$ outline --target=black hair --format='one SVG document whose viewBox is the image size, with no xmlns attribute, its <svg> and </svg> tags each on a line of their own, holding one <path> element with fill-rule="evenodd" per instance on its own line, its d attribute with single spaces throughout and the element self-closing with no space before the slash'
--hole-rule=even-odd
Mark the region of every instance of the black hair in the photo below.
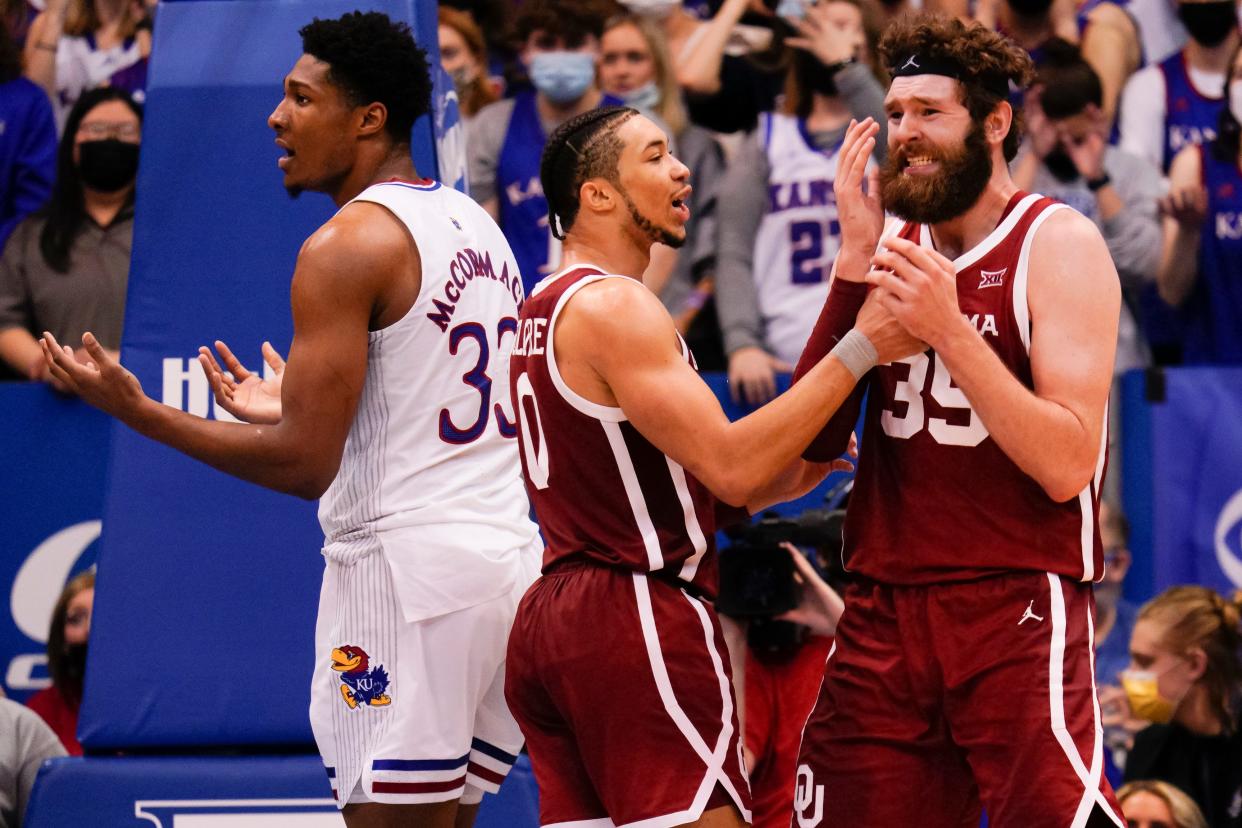
<svg viewBox="0 0 1242 828">
<path fill-rule="evenodd" d="M 341 89 L 352 106 L 363 106 L 376 102 L 383 104 L 387 110 L 386 131 L 398 144 L 408 144 L 414 122 L 429 111 L 432 85 L 426 52 L 416 44 L 408 26 L 380 12 L 348 12 L 337 19 L 315 19 L 300 30 L 303 52 L 329 64 L 328 79 Z"/>
<path fill-rule="evenodd" d="M 568 48 L 576 48 L 582 45 L 588 37 L 601 38 L 606 20 L 613 7 L 606 8 L 597 0 L 528 0 L 521 5 L 514 22 L 514 37 L 519 49 L 534 31 L 542 31 L 550 36 L 561 39 Z"/>
<path fill-rule="evenodd" d="M 1040 105 L 1044 113 L 1049 119 L 1058 120 L 1071 117 L 1081 113 L 1090 105 L 1103 106 L 1102 86 L 1098 75 L 1088 62 L 1084 59 L 1076 46 L 1058 38 L 1053 38 L 1045 44 L 1042 58 L 1037 68 L 1037 82 L 1042 86 Z"/>
<path fill-rule="evenodd" d="M 69 113 L 57 152 L 57 172 L 50 199 L 41 212 L 47 217 L 39 237 L 40 250 L 48 266 L 61 273 L 68 272 L 70 253 L 74 240 L 87 217 L 81 175 L 73 159 L 76 135 L 83 120 L 90 111 L 102 104 L 113 100 L 123 102 L 137 117 L 141 125 L 144 110 L 127 91 L 116 87 L 100 87 L 83 93 Z"/>
<path fill-rule="evenodd" d="M 1210 143 L 1210 151 L 1215 158 L 1223 163 L 1231 163 L 1236 161 L 1242 153 L 1242 124 L 1231 110 L 1229 88 L 1233 81 L 1239 79 L 1234 67 L 1239 55 L 1242 51 L 1242 43 L 1234 49 L 1230 57 L 1226 74 L 1224 89 L 1225 104 L 1222 108 L 1218 121 L 1217 137 Z"/>
<path fill-rule="evenodd" d="M 9 29 L 9 22 L 4 16 L 0 16 L 0 84 L 14 80 L 21 76 L 22 72 L 21 61 L 21 55 L 14 38 Z"/>
<path fill-rule="evenodd" d="M 609 106 L 591 110 L 574 117 L 557 128 L 549 139 L 542 153 L 540 168 L 541 183 L 548 205 L 550 230 L 555 238 L 563 240 L 576 219 L 579 207 L 579 195 L 582 184 L 590 178 L 602 177 L 616 184 L 617 178 L 617 162 L 623 144 L 616 136 L 617 128 L 639 112 L 629 107 Z"/>
</svg>

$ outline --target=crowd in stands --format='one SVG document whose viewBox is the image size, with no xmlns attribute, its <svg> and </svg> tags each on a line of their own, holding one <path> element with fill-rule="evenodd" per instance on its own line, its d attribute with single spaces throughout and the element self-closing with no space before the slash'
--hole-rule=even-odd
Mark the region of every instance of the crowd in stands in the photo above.
<svg viewBox="0 0 1242 828">
<path fill-rule="evenodd" d="M 1038 66 L 1037 83 L 1011 101 L 1022 112 L 1026 135 L 1011 171 L 1019 185 L 1066 202 L 1097 222 L 1115 259 L 1125 296 L 1116 373 L 1153 364 L 1220 364 L 1242 362 L 1242 173 L 1238 165 L 1242 84 L 1233 80 L 1241 39 L 1233 0 L 1085 0 L 989 0 L 985 2 L 844 0 L 811 4 L 801 0 L 453 0 L 440 6 L 439 48 L 467 126 L 470 193 L 500 221 L 519 260 L 528 290 L 558 265 L 559 248 L 539 185 L 539 158 L 545 138 L 560 122 L 599 105 L 626 103 L 653 115 L 695 174 L 689 242 L 678 251 L 658 248 L 645 279 L 662 298 L 706 370 L 727 370 L 735 398 L 756 405 L 775 394 L 775 377 L 795 360 L 825 293 L 839 236 L 832 195 L 835 153 L 850 118 L 884 118 L 885 80 L 872 51 L 889 18 L 921 6 L 966 16 L 1005 32 L 1030 51 Z M 128 145 L 138 144 L 138 133 L 94 126 L 97 117 L 74 107 L 92 88 L 108 87 L 140 120 L 155 8 L 138 0 L 49 0 L 38 10 L 23 0 L 4 0 L 0 41 L 0 244 L 6 241 L 0 277 L 0 354 L 9 377 L 42 378 L 30 335 L 50 326 L 71 342 L 84 326 L 103 330 L 111 348 L 118 340 L 134 188 Z M 70 312 L 57 305 L 69 295 L 79 307 Z"/>
<path fill-rule="evenodd" d="M 1038 67 L 1033 88 L 1011 95 L 1026 132 L 1011 169 L 1019 187 L 1064 201 L 1097 223 L 1116 264 L 1124 295 L 1115 372 L 1157 365 L 1242 364 L 1242 39 L 1235 0 L 778 0 L 444 0 L 439 13 L 439 50 L 466 125 L 470 194 L 496 218 L 516 254 L 528 292 L 560 263 L 558 228 L 550 227 L 539 175 L 542 147 L 556 125 L 603 104 L 638 107 L 664 128 L 695 184 L 687 242 L 677 250 L 657 244 L 644 279 L 663 301 L 705 370 L 727 371 L 734 398 L 752 406 L 768 400 L 797 358 L 824 301 L 840 236 L 832 187 L 838 149 L 850 120 L 873 117 L 882 125 L 874 164 L 883 161 L 886 78 L 872 55 L 888 20 L 921 7 L 963 16 L 1004 32 L 1029 51 Z M 133 231 L 135 186 L 154 4 L 139 0 L 0 0 L 0 378 L 50 381 L 35 337 L 45 330 L 72 344 L 89 328 L 106 348 L 119 349 Z M 1120 597 L 1130 559 L 1125 519 L 1114 509 L 1101 518 L 1109 573 L 1097 589 L 1096 672 L 1115 772 L 1130 782 L 1119 793 L 1132 825 L 1242 826 L 1242 758 L 1239 606 L 1203 587 L 1174 588 L 1138 609 Z M 86 637 L 77 625 L 94 587 L 85 579 L 73 582 L 57 609 L 49 651 L 55 685 L 31 701 L 72 754 Z M 827 638 L 812 637 L 808 658 L 751 678 L 756 715 L 747 728 L 749 756 L 763 768 L 768 744 L 797 738 L 771 723 L 771 710 L 798 721 L 814 699 L 770 693 L 772 675 L 816 682 Z M 8 741 L 0 745 L 0 826 L 21 800 L 9 791 Z M 27 726 L 3 726 L 27 747 L 44 740 Z M 778 802 L 771 810 L 788 821 L 788 803 Z M 0 719 L 21 716 L 3 704 Z"/>
</svg>

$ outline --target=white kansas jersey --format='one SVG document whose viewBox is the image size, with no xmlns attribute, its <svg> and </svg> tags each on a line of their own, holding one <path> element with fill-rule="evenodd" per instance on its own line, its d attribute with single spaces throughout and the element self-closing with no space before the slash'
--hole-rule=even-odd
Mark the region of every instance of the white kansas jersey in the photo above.
<svg viewBox="0 0 1242 828">
<path fill-rule="evenodd" d="M 536 538 L 522 479 L 513 415 L 508 396 L 509 357 L 523 296 L 520 273 L 503 234 L 486 212 L 467 196 L 433 181 L 392 181 L 371 186 L 353 200 L 380 204 L 405 225 L 417 245 L 422 267 L 421 289 L 410 311 L 396 323 L 369 334 L 366 379 L 336 478 L 320 502 L 319 517 L 326 538 L 324 554 L 331 561 L 348 564 L 379 551 L 386 556 L 408 621 L 428 618 L 490 600 L 510 589 L 519 570 L 518 551 Z"/>
<path fill-rule="evenodd" d="M 837 168 L 839 146 L 827 153 L 813 148 L 802 120 L 778 113 L 763 113 L 758 131 L 769 164 L 768 207 L 756 233 L 753 261 L 753 272 L 759 310 L 763 321 L 765 342 L 774 355 L 792 364 L 798 360 L 828 294 L 830 271 L 840 244 L 840 230 L 833 186 Z"/>
</svg>

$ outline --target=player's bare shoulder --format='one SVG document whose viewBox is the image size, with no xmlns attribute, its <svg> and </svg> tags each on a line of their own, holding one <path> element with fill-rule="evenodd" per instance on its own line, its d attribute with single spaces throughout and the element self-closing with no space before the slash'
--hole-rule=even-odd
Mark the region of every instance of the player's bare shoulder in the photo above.
<svg viewBox="0 0 1242 828">
<path fill-rule="evenodd" d="M 417 294 L 421 272 L 418 248 L 407 228 L 387 209 L 377 204 L 352 201 L 314 232 L 303 244 L 299 253 L 293 283 L 294 294 L 311 294 L 323 296 L 330 300 L 356 298 L 376 299 L 390 294 L 395 286 L 406 287 L 402 292 Z"/>
<path fill-rule="evenodd" d="M 1034 232 L 1029 253 L 1027 296 L 1030 310 L 1031 338 L 1031 356 L 1037 390 L 1051 394 L 1048 369 L 1056 365 L 1055 373 L 1064 377 L 1064 360 L 1071 359 L 1110 371 L 1120 311 L 1121 296 L 1120 281 L 1106 243 L 1094 222 L 1071 208 L 1055 208 Z"/>
<path fill-rule="evenodd" d="M 1118 276 L 1106 243 L 1099 229 L 1093 221 L 1071 207 L 1050 208 L 1050 214 L 1034 231 L 1030 252 L 1030 286 L 1034 301 L 1038 292 L 1049 286 L 1057 293 L 1068 291 L 1084 300 L 1096 300 L 1111 297 L 1120 302 L 1120 285 Z"/>
<path fill-rule="evenodd" d="M 633 359 L 650 349 L 663 350 L 676 344 L 676 332 L 673 320 L 657 297 L 637 279 L 627 278 L 602 279 L 578 290 L 563 309 L 558 320 L 556 331 L 558 349 L 567 346 L 584 355 L 601 358 L 607 361 Z"/>
</svg>

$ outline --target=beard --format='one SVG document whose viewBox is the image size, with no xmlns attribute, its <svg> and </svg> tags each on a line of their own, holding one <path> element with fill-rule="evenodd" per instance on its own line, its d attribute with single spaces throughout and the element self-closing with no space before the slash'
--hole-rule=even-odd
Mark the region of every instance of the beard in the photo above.
<svg viewBox="0 0 1242 828">
<path fill-rule="evenodd" d="M 979 199 L 992 175 L 991 151 L 986 141 L 982 125 L 973 123 L 960 149 L 951 153 L 933 153 L 921 148 L 917 153 L 929 155 L 941 166 L 935 175 L 915 176 L 905 174 L 903 170 L 910 153 L 902 146 L 889 154 L 879 173 L 881 197 L 885 210 L 904 220 L 919 224 L 934 224 L 953 219 L 970 209 Z"/>
<path fill-rule="evenodd" d="M 681 236 L 675 235 L 672 231 L 659 227 L 655 223 L 643 216 L 629 196 L 627 191 L 619 187 L 619 191 L 628 209 L 633 222 L 651 243 L 661 243 L 675 249 L 680 247 L 685 243 L 686 237 L 684 230 Z"/>
</svg>

